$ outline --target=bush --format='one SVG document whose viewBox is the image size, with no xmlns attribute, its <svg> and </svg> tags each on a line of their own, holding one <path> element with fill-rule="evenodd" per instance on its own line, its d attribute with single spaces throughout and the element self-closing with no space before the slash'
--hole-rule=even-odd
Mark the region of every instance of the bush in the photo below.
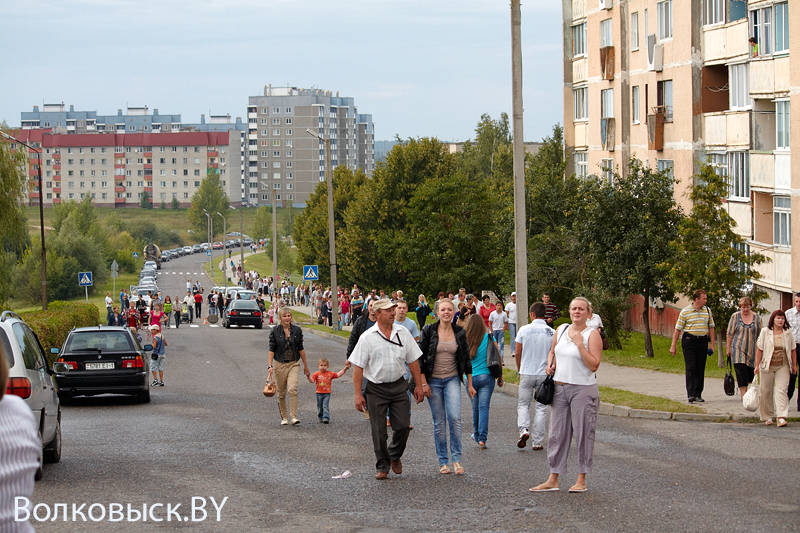
<svg viewBox="0 0 800 533">
<path fill-rule="evenodd" d="M 57 356 L 49 353 L 51 347 L 62 347 L 70 330 L 75 327 L 97 326 L 100 322 L 99 309 L 93 304 L 59 301 L 49 302 L 47 311 L 38 310 L 21 313 L 21 317 L 32 329 L 36 333 L 48 359 L 49 366 L 56 361 Z"/>
</svg>

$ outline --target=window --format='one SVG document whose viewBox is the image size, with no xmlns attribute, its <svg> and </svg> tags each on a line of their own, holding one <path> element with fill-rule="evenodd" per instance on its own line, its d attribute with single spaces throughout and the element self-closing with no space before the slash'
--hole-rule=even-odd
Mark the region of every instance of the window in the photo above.
<svg viewBox="0 0 800 533">
<path fill-rule="evenodd" d="M 601 47 L 613 46 L 612 21 L 613 20 L 609 18 L 600 22 L 600 31 Z"/>
<path fill-rule="evenodd" d="M 631 13 L 631 50 L 634 51 L 639 50 L 639 23 L 638 12 Z"/>
<path fill-rule="evenodd" d="M 585 21 L 572 27 L 572 43 L 573 57 L 585 56 L 586 52 L 587 32 L 587 24 Z"/>
<path fill-rule="evenodd" d="M 640 97 L 639 86 L 633 86 L 631 94 L 632 95 L 631 112 L 632 120 L 633 124 L 640 124 Z"/>
<path fill-rule="evenodd" d="M 290 149 L 289 151 L 286 151 L 285 154 L 286 157 L 293 157 L 293 153 Z"/>
<path fill-rule="evenodd" d="M 576 121 L 588 119 L 588 87 L 581 87 L 573 90 L 574 110 L 574 120 Z"/>
<path fill-rule="evenodd" d="M 292 129 L 286 129 L 285 131 L 285 135 L 290 136 L 292 135 Z"/>
<path fill-rule="evenodd" d="M 273 189 L 276 190 L 280 190 L 281 188 L 281 183 L 273 183 Z"/>
<path fill-rule="evenodd" d="M 750 194 L 749 163 L 749 152 L 728 152 L 728 171 L 730 187 L 729 198 L 736 198 L 749 200 Z"/>
<path fill-rule="evenodd" d="M 713 152 L 710 156 L 710 164 L 716 174 L 719 176 L 727 178 L 728 174 L 727 159 L 727 153 L 721 153 L 714 154 Z"/>
<path fill-rule="evenodd" d="M 588 176 L 588 152 L 574 152 L 575 173 L 579 177 L 584 177 Z"/>
<path fill-rule="evenodd" d="M 292 147 L 293 145 L 292 140 L 286 140 L 285 142 L 285 146 L 288 147 Z"/>
<path fill-rule="evenodd" d="M 287 172 L 286 175 L 286 179 L 293 179 L 293 173 L 291 172 Z"/>
<path fill-rule="evenodd" d="M 286 185 L 286 189 L 293 189 L 293 184 L 291 183 L 287 183 Z"/>
<path fill-rule="evenodd" d="M 166 174 L 166 170 L 162 169 L 160 171 L 160 175 L 163 176 L 167 175 Z"/>
<path fill-rule="evenodd" d="M 194 164 L 199 164 L 200 162 L 199 158 L 194 158 Z"/>
<path fill-rule="evenodd" d="M 790 148 L 790 101 L 777 101 L 776 104 L 777 141 L 777 147 L 788 149 Z"/>
<path fill-rule="evenodd" d="M 672 19 L 672 0 L 665 0 L 657 3 L 657 19 L 658 37 L 659 41 L 672 38 L 673 34 Z"/>
<path fill-rule="evenodd" d="M 272 124 L 274 125 L 278 125 L 280 124 L 280 120 L 279 118 L 276 118 L 272 119 Z"/>
<path fill-rule="evenodd" d="M 281 163 L 279 162 L 273 162 L 272 167 L 275 168 L 279 168 L 281 167 Z"/>
<path fill-rule="evenodd" d="M 614 159 L 601 159 L 601 163 L 602 179 L 608 183 L 613 185 L 614 173 Z"/>
<path fill-rule="evenodd" d="M 670 177 L 674 178 L 674 160 L 666 160 L 658 159 L 657 162 L 657 168 L 659 172 L 667 172 Z"/>
<path fill-rule="evenodd" d="M 272 157 L 280 157 L 281 153 L 280 151 L 273 151 L 272 155 L 274 156 Z"/>
<path fill-rule="evenodd" d="M 281 173 L 279 172 L 274 172 L 272 176 L 274 180 L 275 179 L 276 180 L 281 178 Z"/>
<path fill-rule="evenodd" d="M 789 17 L 788 2 L 774 4 L 775 16 L 775 46 L 774 51 L 776 53 L 789 51 Z"/>
<path fill-rule="evenodd" d="M 292 124 L 292 120 L 291 118 L 287 118 L 286 117 L 285 122 L 287 125 L 291 125 Z"/>
<path fill-rule="evenodd" d="M 773 196 L 773 203 L 774 231 L 774 237 L 773 244 L 777 246 L 791 246 L 791 198 L 784 196 Z"/>
<path fill-rule="evenodd" d="M 278 147 L 282 146 L 281 145 L 281 141 L 279 140 L 273 140 L 273 146 Z"/>
<path fill-rule="evenodd" d="M 200 174 L 200 170 L 199 169 L 195 169 L 194 171 L 194 175 L 197 176 L 201 175 Z"/>
<path fill-rule="evenodd" d="M 292 107 L 287 107 L 285 111 L 290 114 L 292 113 Z"/>
<path fill-rule="evenodd" d="M 748 109 L 751 104 L 749 93 L 749 66 L 746 62 L 742 64 L 732 65 L 729 68 L 729 88 L 730 110 L 741 110 Z"/>
<path fill-rule="evenodd" d="M 280 108 L 278 107 L 273 107 L 272 109 L 272 113 L 275 114 L 280 114 Z"/>
<path fill-rule="evenodd" d="M 657 86 L 657 105 L 663 109 L 665 116 L 665 120 L 670 121 L 673 119 L 673 85 L 672 80 L 665 80 L 663 81 L 658 81 Z"/>
<path fill-rule="evenodd" d="M 703 0 L 703 23 L 706 25 L 716 24 L 725 22 L 725 9 L 726 0 Z"/>
<path fill-rule="evenodd" d="M 772 54 L 772 33 L 771 24 L 772 6 L 750 11 L 750 35 L 756 39 L 757 47 L 757 52 L 752 55 L 768 55 Z"/>
<path fill-rule="evenodd" d="M 293 166 L 293 162 L 291 161 L 287 161 L 285 164 L 286 168 L 292 168 Z M 292 154 L 290 152 L 286 154 L 289 156 Z"/>
<path fill-rule="evenodd" d="M 611 118 L 614 116 L 613 107 L 613 88 L 611 89 L 601 90 L 601 118 Z"/>
</svg>

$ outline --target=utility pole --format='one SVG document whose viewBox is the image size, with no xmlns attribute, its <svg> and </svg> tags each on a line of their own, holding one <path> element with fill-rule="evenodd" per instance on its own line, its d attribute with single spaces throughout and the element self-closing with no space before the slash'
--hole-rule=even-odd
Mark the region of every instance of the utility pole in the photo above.
<svg viewBox="0 0 800 533">
<path fill-rule="evenodd" d="M 216 213 L 223 218 L 224 224 L 223 234 L 224 238 L 223 243 L 223 251 L 222 255 L 223 259 L 223 268 L 221 269 L 223 276 L 224 287 L 227 287 L 227 277 L 226 270 L 224 267 L 225 261 L 224 257 L 225 249 L 227 246 L 227 235 L 226 228 L 227 218 L 219 212 Z M 233 277 L 233 271 L 230 276 Z"/>
<path fill-rule="evenodd" d="M 274 294 L 280 295 L 277 283 L 277 220 L 276 211 L 277 207 L 276 192 L 274 188 L 272 191 L 272 236 L 273 258 L 273 280 Z"/>
<path fill-rule="evenodd" d="M 511 0 L 512 67 L 513 148 L 514 210 L 515 248 L 515 284 L 517 296 L 517 330 L 528 323 L 529 317 L 527 265 L 527 239 L 525 205 L 525 156 L 523 128 L 522 67 L 520 0 Z"/>
<path fill-rule="evenodd" d="M 338 306 L 337 269 L 335 250 L 334 206 L 333 195 L 331 152 L 331 145 L 330 136 L 324 140 L 326 151 L 326 170 L 328 213 L 329 247 L 330 259 L 331 291 L 332 304 L 331 319 L 332 330 L 339 331 Z"/>
</svg>

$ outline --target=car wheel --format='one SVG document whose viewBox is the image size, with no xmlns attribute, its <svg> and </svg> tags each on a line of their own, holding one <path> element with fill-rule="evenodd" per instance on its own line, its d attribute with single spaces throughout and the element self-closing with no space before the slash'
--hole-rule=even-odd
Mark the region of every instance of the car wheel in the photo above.
<svg viewBox="0 0 800 533">
<path fill-rule="evenodd" d="M 230 329 L 230 323 L 228 322 L 225 323 L 225 328 L 228 329 Z"/>
<path fill-rule="evenodd" d="M 60 393 L 59 391 L 58 395 L 59 401 L 61 405 L 68 405 L 70 404 L 72 400 L 72 396 L 70 394 L 64 393 Z"/>
<path fill-rule="evenodd" d="M 61 426 L 61 414 L 59 411 L 54 439 L 43 449 L 43 462 L 48 463 L 58 463 L 61 458 L 62 437 Z"/>
<path fill-rule="evenodd" d="M 151 399 L 151 397 L 149 389 L 147 391 L 141 392 L 136 395 L 136 397 L 139 401 L 141 403 L 150 403 Z"/>
</svg>

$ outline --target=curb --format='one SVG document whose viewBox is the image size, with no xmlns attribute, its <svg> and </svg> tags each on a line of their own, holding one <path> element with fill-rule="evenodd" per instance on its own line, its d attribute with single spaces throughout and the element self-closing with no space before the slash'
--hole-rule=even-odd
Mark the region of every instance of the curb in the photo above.
<svg viewBox="0 0 800 533">
<path fill-rule="evenodd" d="M 752 417 L 730 414 L 685 413 L 639 409 L 634 409 L 627 406 L 613 404 L 605 402 L 599 402 L 598 414 L 603 415 L 630 418 L 657 420 L 692 421 L 715 422 L 736 422 Z M 347 347 L 348 340 L 335 335 L 307 328 L 306 331 L 324 338 L 336 341 Z M 517 384 L 506 383 L 502 388 L 496 388 L 495 391 L 514 397 L 519 397 L 519 388 Z"/>
</svg>

